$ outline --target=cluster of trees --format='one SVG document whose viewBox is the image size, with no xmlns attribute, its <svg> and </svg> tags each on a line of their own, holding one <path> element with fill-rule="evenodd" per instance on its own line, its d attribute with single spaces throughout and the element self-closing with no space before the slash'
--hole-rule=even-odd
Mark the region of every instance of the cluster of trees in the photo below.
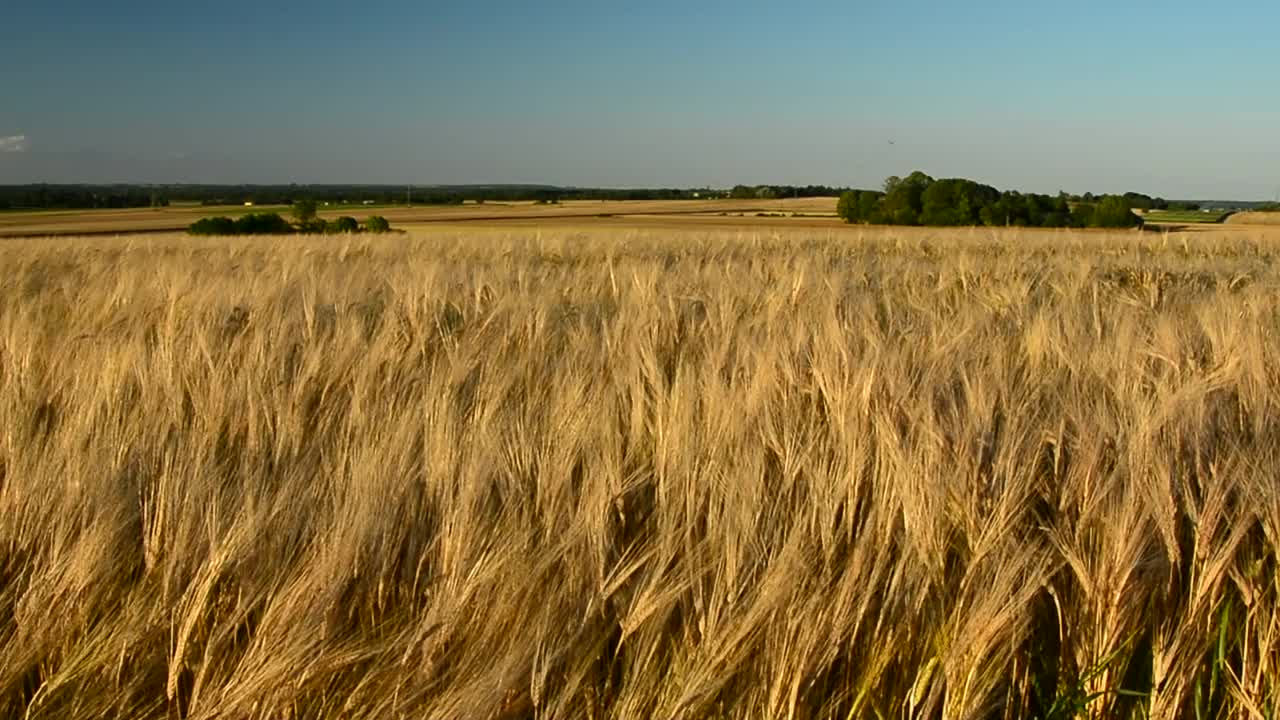
<svg viewBox="0 0 1280 720">
<path fill-rule="evenodd" d="M 885 181 L 883 191 L 854 190 L 841 195 L 836 212 L 847 222 L 898 225 L 967 226 L 1089 227 L 1126 228 L 1140 226 L 1143 220 L 1131 210 L 1130 201 L 1124 196 L 1105 196 L 1088 200 L 1074 199 L 1063 192 L 1056 196 L 1005 191 L 967 179 L 935 179 L 917 170 L 905 178 L 894 176 Z"/>
<path fill-rule="evenodd" d="M 303 200 L 294 204 L 292 212 L 295 222 L 291 223 L 277 213 L 254 213 L 235 218 L 222 216 L 201 219 L 189 226 L 188 232 L 193 235 L 280 235 L 300 233 L 305 234 L 346 234 L 359 232 L 374 233 L 385 233 L 391 231 L 390 223 L 382 216 L 371 216 L 362 224 L 353 217 L 343 216 L 330 221 L 317 217 L 317 207 L 314 200 Z"/>
<path fill-rule="evenodd" d="M 235 218 L 220 216 L 200 219 L 188 227 L 188 232 L 193 235 L 270 235 L 291 234 L 295 231 L 293 226 L 280 215 L 273 213 L 254 213 Z"/>
</svg>

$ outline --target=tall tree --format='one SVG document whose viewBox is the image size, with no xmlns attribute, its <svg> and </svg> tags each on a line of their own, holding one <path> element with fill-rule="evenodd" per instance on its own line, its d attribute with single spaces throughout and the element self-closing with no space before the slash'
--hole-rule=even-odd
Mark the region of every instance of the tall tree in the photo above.
<svg viewBox="0 0 1280 720">
<path fill-rule="evenodd" d="M 306 225 L 313 221 L 317 215 L 317 205 L 314 199 L 308 198 L 294 201 L 291 213 L 296 222 L 301 225 Z"/>
</svg>

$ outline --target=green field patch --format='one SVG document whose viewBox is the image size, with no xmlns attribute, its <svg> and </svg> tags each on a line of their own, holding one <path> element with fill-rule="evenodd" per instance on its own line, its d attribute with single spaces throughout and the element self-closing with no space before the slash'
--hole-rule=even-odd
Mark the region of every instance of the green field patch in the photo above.
<svg viewBox="0 0 1280 720">
<path fill-rule="evenodd" d="M 1185 224 L 1189 223 L 1208 224 L 1222 223 L 1231 213 L 1219 211 L 1206 212 L 1202 211 L 1151 211 L 1143 215 L 1144 221 L 1152 223 L 1176 223 Z"/>
</svg>

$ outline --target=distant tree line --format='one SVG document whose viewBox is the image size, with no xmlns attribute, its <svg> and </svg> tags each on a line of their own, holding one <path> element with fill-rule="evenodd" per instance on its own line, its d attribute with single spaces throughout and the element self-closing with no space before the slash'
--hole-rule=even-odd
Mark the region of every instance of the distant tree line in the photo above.
<svg viewBox="0 0 1280 720">
<path fill-rule="evenodd" d="M 0 186 L 0 209 L 100 209 L 158 207 L 168 206 L 169 202 L 168 194 L 146 187 L 122 185 L 116 186 L 32 185 Z"/>
<path fill-rule="evenodd" d="M 329 186 L 263 187 L 259 186 L 212 190 L 200 193 L 199 202 L 206 205 L 238 205 L 248 202 L 267 205 L 290 204 L 299 197 L 312 198 L 322 203 L 337 204 L 375 203 L 381 205 L 460 205 L 466 202 L 522 202 L 555 203 L 567 200 L 677 200 L 705 197 L 712 191 L 675 189 L 596 189 L 531 186 L 458 187 L 416 188 L 377 186 Z"/>
<path fill-rule="evenodd" d="M 373 233 L 385 233 L 391 231 L 390 223 L 382 216 L 370 216 L 363 224 L 349 216 L 342 216 L 330 221 L 317 217 L 317 206 L 314 200 L 306 199 L 294 203 L 292 211 L 293 224 L 276 213 L 252 213 L 236 218 L 221 216 L 201 219 L 189 226 L 188 233 L 192 235 L 216 236 L 247 235 L 330 234 L 343 234 L 360 232 Z"/>
<path fill-rule="evenodd" d="M 759 185 L 755 186 L 737 185 L 730 190 L 728 196 L 735 199 L 770 199 L 804 197 L 831 197 L 840 195 L 849 189 L 818 185 L 799 186 L 781 185 Z"/>
<path fill-rule="evenodd" d="M 1159 197 L 1153 198 L 1144 194 L 1132 192 L 1125 192 L 1122 197 L 1129 203 L 1129 207 L 1146 211 L 1154 210 L 1161 211 L 1197 211 L 1201 209 L 1201 204 L 1196 202 L 1180 201 L 1168 201 Z M 1086 197 L 1076 197 L 1072 199 L 1087 202 L 1095 202 L 1099 199 L 1086 192 Z"/>
<path fill-rule="evenodd" d="M 727 196 L 724 190 L 663 188 L 612 189 L 604 188 L 568 188 L 528 185 L 463 186 L 416 187 L 381 185 L 41 185 L 0 186 L 0 209 L 79 209 L 151 207 L 180 202 L 213 206 L 254 204 L 259 205 L 290 205 L 299 199 L 308 198 L 327 204 L 446 205 L 468 202 L 556 202 L 567 200 L 690 200 Z M 778 196 L 792 196 L 788 188 Z"/>
<path fill-rule="evenodd" d="M 1132 195 L 1092 196 L 1071 196 L 1063 192 L 1056 196 L 1010 191 L 1002 192 L 991 186 L 960 178 L 937 180 L 917 170 L 905 178 L 894 176 L 886 179 L 882 191 L 854 190 L 841 195 L 837 208 L 838 215 L 850 223 L 901 225 L 956 226 L 1092 227 L 1123 228 L 1140 226 L 1143 219 L 1131 211 L 1134 207 Z M 1143 195 L 1149 206 L 1156 200 Z"/>
<path fill-rule="evenodd" d="M 0 209 L 80 209 L 164 206 L 172 202 L 195 203 L 206 206 L 289 205 L 302 198 L 313 199 L 322 204 L 435 205 L 455 205 L 467 202 L 527 202 L 550 203 L 572 200 L 695 200 L 730 197 L 756 199 L 837 196 L 846 189 L 821 185 L 739 185 L 728 191 L 708 188 L 573 188 L 525 185 L 411 187 L 380 185 L 170 185 L 136 186 L 30 185 L 26 186 L 0 186 Z"/>
<path fill-rule="evenodd" d="M 727 197 L 766 200 L 801 197 L 832 197 L 848 192 L 848 188 L 820 185 L 737 185 L 729 190 L 705 188 L 570 188 L 540 185 L 469 185 L 412 187 L 384 185 L 67 185 L 35 184 L 0 186 L 0 209 L 88 209 L 161 207 L 180 202 L 209 206 L 278 205 L 290 205 L 301 199 L 313 199 L 322 204 L 445 205 L 469 202 L 528 202 L 551 203 L 572 200 L 696 200 Z M 1177 203 L 1139 193 L 1124 193 L 1132 208 L 1143 209 L 1198 210 L 1197 203 Z M 1069 203 L 1097 204 L 1103 196 L 1085 195 L 1065 195 Z M 1235 203 L 1243 210 L 1253 203 Z"/>
<path fill-rule="evenodd" d="M 573 200 L 626 201 L 645 200 L 698 200 L 730 197 L 735 198 L 766 199 L 797 197 L 836 197 L 846 189 L 820 185 L 799 186 L 781 185 L 739 185 L 728 191 L 705 188 L 643 188 L 621 189 L 593 188 L 567 188 L 543 186 L 460 186 L 411 188 L 383 186 L 314 186 L 211 188 L 199 193 L 199 202 L 208 205 L 238 205 L 248 202 L 267 205 L 290 204 L 300 196 L 313 198 L 322 203 L 341 204 L 370 202 L 388 205 L 457 205 L 466 202 L 530 202 L 550 204 Z M 190 202 L 192 193 L 188 191 L 179 199 Z"/>
</svg>

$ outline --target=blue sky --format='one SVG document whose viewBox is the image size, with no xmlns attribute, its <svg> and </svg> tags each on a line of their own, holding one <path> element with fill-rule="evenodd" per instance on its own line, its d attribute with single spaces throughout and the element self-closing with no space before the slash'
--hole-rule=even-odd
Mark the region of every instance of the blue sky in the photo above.
<svg viewBox="0 0 1280 720">
<path fill-rule="evenodd" d="M 207 4 L 148 1 L 9 0 L 0 23 L 0 182 L 227 182 L 546 183 L 589 186 L 724 186 L 739 183 L 817 183 L 874 187 L 886 176 L 919 169 L 936 176 L 966 176 L 1006 188 L 1042 191 L 1140 191 L 1172 197 L 1271 199 L 1280 191 L 1280 96 L 1275 90 L 1274 28 L 1280 21 L 1280 3 L 1080 1 L 1069 5 L 1031 0 L 960 3 L 925 0 L 817 2 L 452 2 L 381 0 L 312 2 L 304 7 L 238 0 Z"/>
</svg>

